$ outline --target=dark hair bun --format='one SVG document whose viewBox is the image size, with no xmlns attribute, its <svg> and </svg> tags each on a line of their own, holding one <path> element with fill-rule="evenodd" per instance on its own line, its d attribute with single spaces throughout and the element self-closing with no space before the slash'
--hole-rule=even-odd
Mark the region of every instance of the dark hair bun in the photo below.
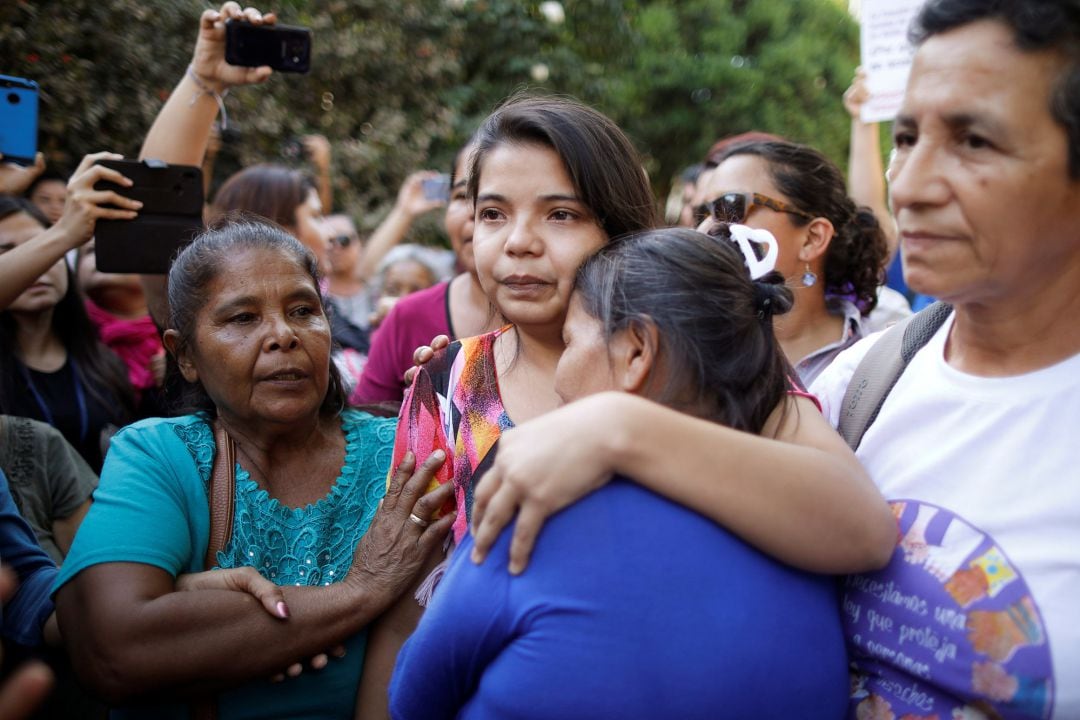
<svg viewBox="0 0 1080 720">
<path fill-rule="evenodd" d="M 786 286 L 783 275 L 776 271 L 772 271 L 753 282 L 754 286 L 754 300 L 755 308 L 760 319 L 765 320 L 770 318 L 774 315 L 780 315 L 790 311 L 794 303 L 794 296 L 791 290 Z"/>
</svg>

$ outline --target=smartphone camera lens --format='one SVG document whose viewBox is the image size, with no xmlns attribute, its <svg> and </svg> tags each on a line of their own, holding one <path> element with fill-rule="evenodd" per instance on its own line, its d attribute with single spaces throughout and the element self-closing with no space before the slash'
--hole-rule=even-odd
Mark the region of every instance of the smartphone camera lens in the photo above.
<svg viewBox="0 0 1080 720">
<path fill-rule="evenodd" d="M 288 49 L 288 53 L 292 62 L 297 65 L 301 64 L 305 58 L 305 50 L 303 42 L 294 42 L 289 44 Z"/>
<path fill-rule="evenodd" d="M 15 105 L 20 104 L 21 100 L 20 96 L 16 93 L 8 93 L 7 100 L 10 104 Z"/>
</svg>

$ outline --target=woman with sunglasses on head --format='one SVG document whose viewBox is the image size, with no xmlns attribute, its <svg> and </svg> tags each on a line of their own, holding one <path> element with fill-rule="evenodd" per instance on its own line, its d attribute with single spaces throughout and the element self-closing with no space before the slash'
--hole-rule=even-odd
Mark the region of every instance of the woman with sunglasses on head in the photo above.
<svg viewBox="0 0 1080 720">
<path fill-rule="evenodd" d="M 704 190 L 705 204 L 699 211 L 703 231 L 716 222 L 735 222 L 770 231 L 780 243 L 777 267 L 795 293 L 793 311 L 776 323 L 776 336 L 804 386 L 808 386 L 836 355 L 869 332 L 864 319 L 875 306 L 888 254 L 886 236 L 870 208 L 857 207 L 847 194 L 844 176 L 832 162 L 810 147 L 780 140 L 738 143 L 721 152 Z"/>
<path fill-rule="evenodd" d="M 512 579 L 506 571 L 510 531 L 501 534 L 494 557 L 479 567 L 467 561 L 472 542 L 466 537 L 417 630 L 401 651 L 391 687 L 391 709 L 394 718 L 661 718 L 762 717 L 836 718 L 842 714 L 849 684 L 833 580 L 786 567 L 705 518 L 621 477 L 550 521 L 527 574 Z M 566 345 L 555 370 L 555 391 L 565 403 L 606 391 L 627 393 L 748 435 L 773 435 L 779 416 L 800 414 L 788 390 L 790 370 L 772 334 L 772 317 L 789 309 L 792 295 L 775 272 L 753 281 L 725 226 L 717 239 L 683 228 L 637 233 L 604 246 L 580 268 L 562 332 Z"/>
</svg>

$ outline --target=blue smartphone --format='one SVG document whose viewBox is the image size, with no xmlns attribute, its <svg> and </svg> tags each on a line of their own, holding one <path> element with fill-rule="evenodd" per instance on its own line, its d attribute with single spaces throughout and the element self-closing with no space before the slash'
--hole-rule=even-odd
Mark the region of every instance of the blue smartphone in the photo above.
<svg viewBox="0 0 1080 720">
<path fill-rule="evenodd" d="M 0 151 L 3 155 L 3 161 L 26 165 L 33 165 L 37 151 L 38 85 L 33 80 L 0 75 Z"/>
<path fill-rule="evenodd" d="M 450 197 L 450 176 L 447 174 L 441 174 L 434 177 L 422 180 L 422 191 L 425 199 L 448 201 Z"/>
</svg>

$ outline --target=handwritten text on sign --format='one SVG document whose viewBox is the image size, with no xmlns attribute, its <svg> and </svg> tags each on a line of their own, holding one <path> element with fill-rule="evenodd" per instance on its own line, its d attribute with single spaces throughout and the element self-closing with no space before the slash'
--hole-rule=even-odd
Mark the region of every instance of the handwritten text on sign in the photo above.
<svg viewBox="0 0 1080 720">
<path fill-rule="evenodd" d="M 907 32 L 912 20 L 922 4 L 924 0 L 863 0 L 861 7 L 861 58 L 871 96 L 862 108 L 862 121 L 867 122 L 877 122 L 893 120 L 900 106 L 910 69 L 913 50 L 907 38 Z"/>
</svg>

